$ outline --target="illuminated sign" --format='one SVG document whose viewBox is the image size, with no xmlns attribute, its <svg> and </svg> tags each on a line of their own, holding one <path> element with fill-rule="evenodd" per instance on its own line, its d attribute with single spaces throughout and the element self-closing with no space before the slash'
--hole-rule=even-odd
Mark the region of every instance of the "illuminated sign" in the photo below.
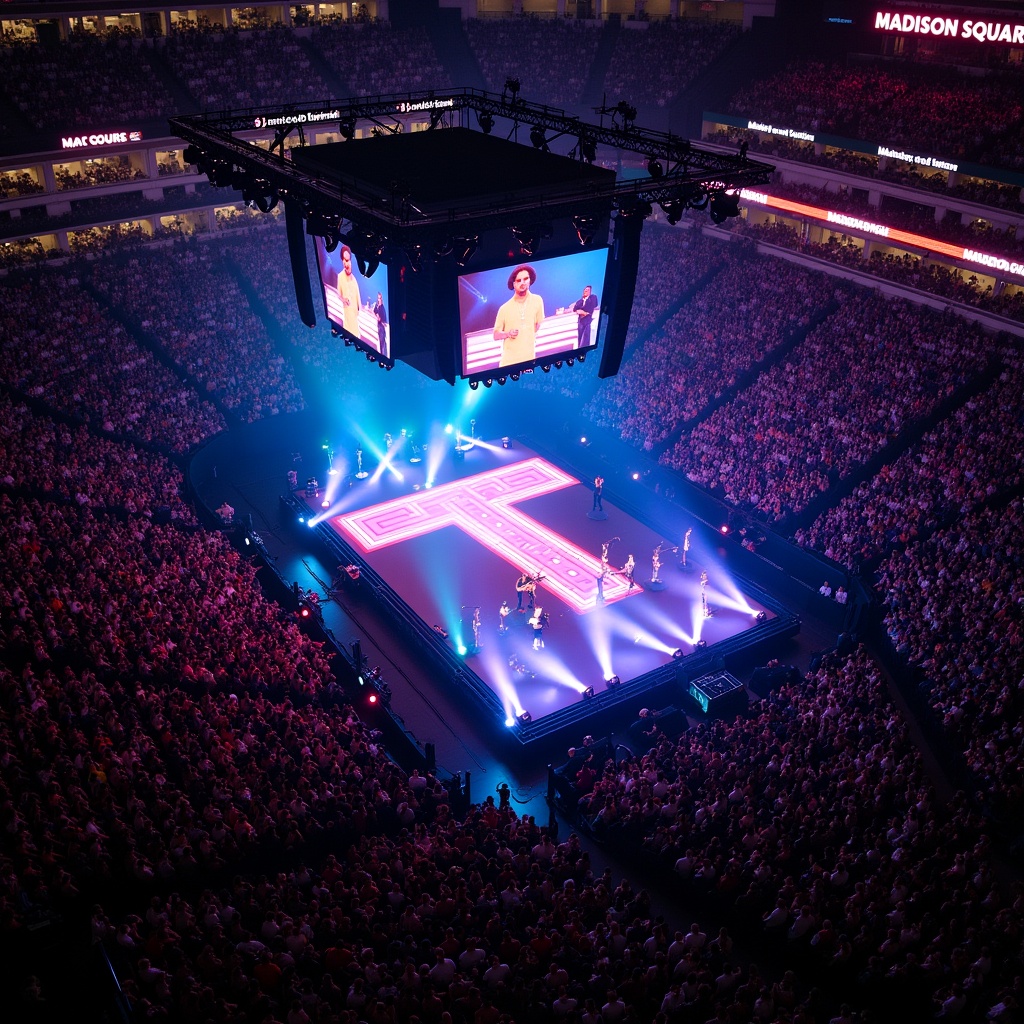
<svg viewBox="0 0 1024 1024">
<path fill-rule="evenodd" d="M 301 112 L 289 112 L 281 115 L 269 116 L 258 116 L 254 118 L 254 129 L 260 129 L 272 128 L 293 125 L 314 124 L 340 119 L 340 111 L 336 109 Z"/>
<path fill-rule="evenodd" d="M 876 10 L 873 27 L 877 30 L 944 38 L 972 39 L 981 42 L 1024 45 L 1024 23 L 1012 23 L 991 21 L 967 20 L 939 15 L 927 15 Z"/>
<path fill-rule="evenodd" d="M 878 146 L 878 156 L 896 159 L 920 166 L 929 167 L 950 172 L 958 171 L 958 164 L 936 158 L 922 156 L 888 148 L 884 146 Z"/>
<path fill-rule="evenodd" d="M 930 253 L 944 256 L 1024 279 L 1024 263 L 985 253 L 966 247 L 880 224 L 875 223 L 842 213 L 784 199 L 748 189 L 742 189 L 739 196 L 746 202 L 821 221 L 854 231 L 925 250 Z"/>
<path fill-rule="evenodd" d="M 396 108 L 399 113 L 409 113 L 421 111 L 450 109 L 454 107 L 454 99 L 450 98 L 437 98 L 414 102 L 409 102 L 405 101 L 398 103 Z"/>
<path fill-rule="evenodd" d="M 785 128 L 774 126 L 770 124 L 754 121 L 748 121 L 747 126 L 748 130 L 752 130 L 762 133 L 790 138 L 801 141 L 814 142 L 815 138 L 814 134 L 799 129 Z"/>
<path fill-rule="evenodd" d="M 133 131 L 125 132 L 96 133 L 84 135 L 61 136 L 61 148 L 65 150 L 122 144 L 138 142 L 144 137 L 141 131 Z"/>
</svg>

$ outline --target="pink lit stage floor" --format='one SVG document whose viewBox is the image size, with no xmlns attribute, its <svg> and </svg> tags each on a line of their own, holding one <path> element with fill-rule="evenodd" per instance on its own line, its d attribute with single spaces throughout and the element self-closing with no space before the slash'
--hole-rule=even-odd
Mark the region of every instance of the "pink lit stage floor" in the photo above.
<svg viewBox="0 0 1024 1024">
<path fill-rule="evenodd" d="M 378 480 L 352 481 L 322 517 L 428 626 L 445 635 L 455 651 L 465 650 L 464 663 L 493 691 L 510 717 L 526 711 L 536 720 L 579 701 L 589 686 L 599 693 L 613 675 L 626 682 L 666 664 L 677 650 L 690 654 L 700 639 L 711 645 L 754 627 L 756 613 L 765 609 L 741 592 L 720 567 L 713 551 L 691 550 L 686 571 L 673 551 L 690 523 L 680 522 L 677 536 L 662 537 L 605 500 L 606 521 L 591 519 L 592 493 L 589 485 L 526 449 L 476 445 L 458 463 L 448 456 L 445 472 L 427 489 L 425 464 L 393 463 L 403 479 L 386 472 Z M 530 607 L 518 612 L 516 581 L 524 573 L 541 576 L 534 601 L 550 616 L 541 649 L 535 649 Z M 611 572 L 599 587 L 602 546 L 607 543 Z M 636 561 L 633 587 L 620 570 L 631 553 Z M 703 615 L 700 572 L 708 572 L 706 597 L 711 616 Z M 476 607 L 480 609 L 479 647 L 475 647 L 472 623 Z M 659 580 L 653 582 L 653 552 L 661 545 Z M 512 606 L 502 633 L 501 602 Z"/>
</svg>

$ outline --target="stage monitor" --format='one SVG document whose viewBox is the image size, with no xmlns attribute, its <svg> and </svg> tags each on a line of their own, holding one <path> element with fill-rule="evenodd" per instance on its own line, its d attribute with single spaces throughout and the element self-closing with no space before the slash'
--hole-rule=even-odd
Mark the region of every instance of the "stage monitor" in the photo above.
<svg viewBox="0 0 1024 1024">
<path fill-rule="evenodd" d="M 332 252 L 328 252 L 322 237 L 314 236 L 314 240 L 326 316 L 331 323 L 345 338 L 389 364 L 393 364 L 389 315 L 390 310 L 387 267 L 383 264 L 373 267 L 364 264 L 365 272 L 360 270 L 359 260 L 343 240 Z"/>
<path fill-rule="evenodd" d="M 607 246 L 544 259 L 525 259 L 490 269 L 463 274 L 458 277 L 459 326 L 461 341 L 461 376 L 468 379 L 495 376 L 576 356 L 597 349 L 607 313 L 602 307 L 609 251 Z"/>
</svg>

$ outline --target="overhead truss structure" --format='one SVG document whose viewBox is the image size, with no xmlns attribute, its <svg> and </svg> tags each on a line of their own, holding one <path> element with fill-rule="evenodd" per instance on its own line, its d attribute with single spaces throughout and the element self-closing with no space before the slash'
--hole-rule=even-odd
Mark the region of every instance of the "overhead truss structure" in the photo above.
<svg viewBox="0 0 1024 1024">
<path fill-rule="evenodd" d="M 745 157 L 711 152 L 673 134 L 643 129 L 635 124 L 636 111 L 624 103 L 596 110 L 598 123 L 586 122 L 559 109 L 519 99 L 517 82 L 510 80 L 502 95 L 471 89 L 394 94 L 367 98 L 180 116 L 170 119 L 171 132 L 188 143 L 186 159 L 208 175 L 214 184 L 234 188 L 259 209 L 269 209 L 280 197 L 299 201 L 308 216 L 348 219 L 399 242 L 411 243 L 433 230 L 482 230 L 538 207 L 537 198 L 513 195 L 466 201 L 439 210 L 422 210 L 411 204 L 399 178 L 378 182 L 353 182 L 340 189 L 338 181 L 301 170 L 286 154 L 285 139 L 294 134 L 304 146 L 308 129 L 336 130 L 344 140 L 369 127 L 374 134 L 400 134 L 412 122 L 429 119 L 429 131 L 456 126 L 499 134 L 517 142 L 520 129 L 529 131 L 532 145 L 568 150 L 562 155 L 590 164 L 610 151 L 641 156 L 648 172 L 637 177 L 618 177 L 595 193 L 594 181 L 565 182 L 543 198 L 544 211 L 578 210 L 596 202 L 621 212 L 647 215 L 657 203 L 675 220 L 685 208 L 700 208 L 740 188 L 767 184 L 774 167 Z M 266 137 L 272 130 L 275 136 L 267 148 Z"/>
</svg>

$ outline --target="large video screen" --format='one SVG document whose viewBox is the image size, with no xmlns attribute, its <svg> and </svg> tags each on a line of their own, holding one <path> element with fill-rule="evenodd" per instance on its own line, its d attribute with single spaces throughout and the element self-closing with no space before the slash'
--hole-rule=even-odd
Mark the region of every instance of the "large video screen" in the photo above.
<svg viewBox="0 0 1024 1024">
<path fill-rule="evenodd" d="M 609 251 L 603 248 L 543 259 L 529 259 L 490 270 L 461 275 L 458 280 L 460 326 L 462 346 L 461 376 L 468 377 L 549 362 L 597 347 L 602 308 L 601 302 Z"/>
<path fill-rule="evenodd" d="M 392 359 L 387 278 L 387 267 L 382 263 L 369 275 L 361 275 L 356 257 L 345 243 L 341 242 L 333 252 L 328 252 L 321 237 L 314 236 L 321 285 L 327 319 L 353 339 L 388 360 Z"/>
</svg>

